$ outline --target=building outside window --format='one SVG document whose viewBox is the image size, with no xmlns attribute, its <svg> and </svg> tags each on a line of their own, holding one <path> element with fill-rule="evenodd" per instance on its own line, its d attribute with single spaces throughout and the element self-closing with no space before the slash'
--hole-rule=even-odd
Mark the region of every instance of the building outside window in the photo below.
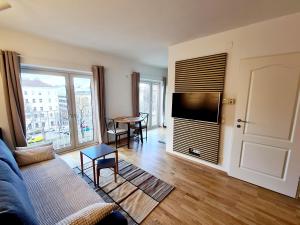
<svg viewBox="0 0 300 225">
<path fill-rule="evenodd" d="M 58 73 L 50 71 L 44 71 L 25 68 L 21 68 L 21 73 L 23 94 L 29 100 L 25 102 L 26 128 L 27 141 L 29 145 L 38 145 L 44 142 L 53 142 L 56 151 L 63 149 L 69 149 L 88 144 L 96 141 L 96 135 L 94 135 L 92 97 L 92 92 L 91 88 L 92 76 L 88 75 L 79 75 L 67 73 Z M 78 134 L 77 137 L 71 136 L 72 132 Z M 76 115 L 76 120 L 72 119 L 71 115 Z M 34 113 L 38 108 L 40 113 Z M 74 103 L 71 99 L 75 99 Z M 77 128 L 77 132 L 73 131 Z"/>
</svg>

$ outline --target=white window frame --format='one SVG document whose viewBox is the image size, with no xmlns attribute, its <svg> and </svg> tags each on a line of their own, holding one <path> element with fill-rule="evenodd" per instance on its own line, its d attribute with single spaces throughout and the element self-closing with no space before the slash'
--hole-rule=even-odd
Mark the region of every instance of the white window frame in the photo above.
<svg viewBox="0 0 300 225">
<path fill-rule="evenodd" d="M 140 83 L 145 83 L 150 84 L 150 114 L 148 120 L 148 126 L 149 130 L 152 129 L 154 129 L 160 127 L 162 123 L 162 90 L 163 82 L 160 80 L 154 80 L 141 78 Z M 152 87 L 154 84 L 158 84 L 159 86 L 159 93 L 158 100 L 159 98 L 158 105 L 158 119 L 157 124 L 156 126 L 152 126 L 152 100 L 153 98 Z"/>
<path fill-rule="evenodd" d="M 70 140 L 70 146 L 62 148 L 56 150 L 57 153 L 61 153 L 71 151 L 75 151 L 75 150 L 94 145 L 99 143 L 98 136 L 99 138 L 98 131 L 98 127 L 95 125 L 98 124 L 98 119 L 96 116 L 96 111 L 94 87 L 94 81 L 92 77 L 92 72 L 81 72 L 69 70 L 62 70 L 50 68 L 44 68 L 32 66 L 25 65 L 21 65 L 21 73 L 26 72 L 33 74 L 38 74 L 42 76 L 45 75 L 57 76 L 64 77 L 65 79 L 66 94 L 67 100 L 68 111 L 73 113 L 69 113 Z M 77 127 L 76 111 L 75 94 L 74 90 L 73 81 L 75 77 L 87 77 L 91 78 L 91 101 L 93 126 L 93 140 L 88 142 L 80 143 L 79 142 Z"/>
</svg>

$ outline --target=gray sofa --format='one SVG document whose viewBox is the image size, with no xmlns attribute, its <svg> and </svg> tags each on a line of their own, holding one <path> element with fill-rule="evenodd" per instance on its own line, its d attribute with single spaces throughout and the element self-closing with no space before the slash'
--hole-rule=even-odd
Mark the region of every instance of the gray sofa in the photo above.
<svg viewBox="0 0 300 225">
<path fill-rule="evenodd" d="M 104 201 L 89 185 L 66 164 L 63 160 L 58 157 L 54 159 L 32 164 L 19 169 L 10 151 L 2 140 L 0 140 L 0 201 L 0 221 L 5 221 L 8 219 L 16 224 L 28 224 L 53 225 L 74 213 L 92 204 Z M 97 224 L 101 225 L 108 224 L 122 225 L 126 225 L 127 221 L 123 215 L 118 212 L 113 212 Z M 31 224 L 30 220 L 35 220 Z M 22 187 L 21 191 L 17 190 Z"/>
</svg>

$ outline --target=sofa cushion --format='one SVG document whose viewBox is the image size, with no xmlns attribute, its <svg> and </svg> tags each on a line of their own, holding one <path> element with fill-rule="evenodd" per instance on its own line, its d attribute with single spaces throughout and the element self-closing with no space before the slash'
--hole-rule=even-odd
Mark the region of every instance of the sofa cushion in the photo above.
<svg viewBox="0 0 300 225">
<path fill-rule="evenodd" d="M 52 225 L 62 220 L 68 216 L 92 204 L 100 202 L 104 202 L 98 194 L 79 176 L 60 158 L 56 157 L 55 159 L 33 164 L 26 166 L 20 168 L 31 200 L 39 221 L 40 225 Z"/>
<path fill-rule="evenodd" d="M 1 160 L 7 163 L 14 172 L 22 179 L 23 179 L 19 168 L 17 163 L 16 162 L 12 152 L 2 140 L 0 138 L 0 160 Z"/>
<path fill-rule="evenodd" d="M 56 158 L 55 157 L 55 153 L 53 147 L 53 145 L 48 145 L 46 146 L 30 148 L 25 150 L 16 150 L 15 153 L 15 157 L 17 162 L 19 166 L 24 166 L 52 159 Z"/>
<path fill-rule="evenodd" d="M 67 217 L 61 221 L 56 224 L 57 225 L 76 225 L 80 224 L 89 225 L 95 225 L 100 222 L 100 221 L 111 213 L 117 206 L 113 203 L 96 203 L 86 207 Z"/>
<path fill-rule="evenodd" d="M 6 162 L 0 160 L 0 221 L 10 221 L 10 224 L 19 225 L 36 225 L 38 224 L 35 212 L 28 195 L 27 190 L 23 181 L 10 167 Z"/>
</svg>

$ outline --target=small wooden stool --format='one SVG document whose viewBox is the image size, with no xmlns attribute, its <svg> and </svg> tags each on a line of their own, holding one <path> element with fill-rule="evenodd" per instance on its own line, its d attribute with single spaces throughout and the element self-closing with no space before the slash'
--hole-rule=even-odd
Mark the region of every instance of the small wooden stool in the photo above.
<svg viewBox="0 0 300 225">
<path fill-rule="evenodd" d="M 114 168 L 114 179 L 116 183 L 117 181 L 117 163 L 115 159 L 116 158 L 108 158 L 106 159 L 101 159 L 97 161 L 97 174 L 96 172 L 97 180 L 97 184 L 99 187 L 99 180 L 100 174 L 100 170 L 106 168 Z"/>
</svg>

